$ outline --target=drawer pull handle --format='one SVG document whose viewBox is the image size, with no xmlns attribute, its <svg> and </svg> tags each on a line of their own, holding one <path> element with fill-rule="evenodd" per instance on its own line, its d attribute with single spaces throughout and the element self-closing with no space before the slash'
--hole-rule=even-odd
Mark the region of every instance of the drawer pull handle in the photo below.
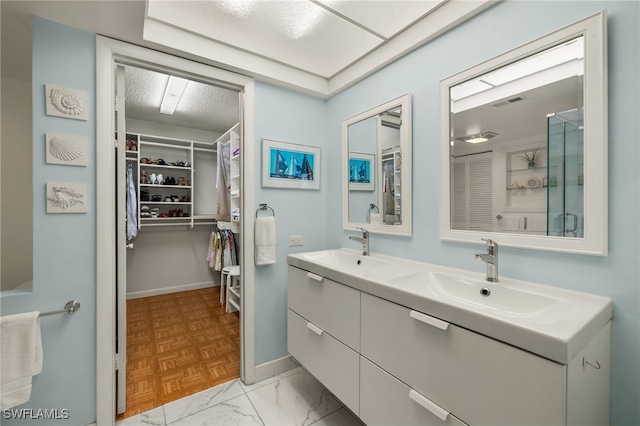
<svg viewBox="0 0 640 426">
<path fill-rule="evenodd" d="M 414 310 L 410 310 L 410 317 L 417 320 L 443 330 L 447 330 L 449 323 L 433 317 L 424 314 Z"/>
<path fill-rule="evenodd" d="M 307 272 L 307 277 L 319 282 L 321 282 L 323 279 L 323 277 L 319 275 L 309 272 Z"/>
<path fill-rule="evenodd" d="M 443 421 L 445 421 L 450 413 L 445 410 L 441 407 L 419 393 L 412 389 L 409 392 L 409 397 L 414 401 Z"/>
<path fill-rule="evenodd" d="M 324 331 L 318 327 L 313 324 L 309 322 L 307 324 L 307 328 L 314 332 L 315 333 L 319 336 L 321 336 L 322 335 Z"/>
</svg>

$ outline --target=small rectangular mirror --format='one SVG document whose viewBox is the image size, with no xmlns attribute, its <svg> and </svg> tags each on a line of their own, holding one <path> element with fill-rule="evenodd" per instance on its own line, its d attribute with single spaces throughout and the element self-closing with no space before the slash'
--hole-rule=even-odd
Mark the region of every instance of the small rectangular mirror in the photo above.
<svg viewBox="0 0 640 426">
<path fill-rule="evenodd" d="M 606 12 L 601 12 L 442 81 L 441 88 L 441 239 L 479 242 L 481 238 L 491 238 L 505 245 L 539 249 L 605 255 L 607 250 L 607 177 Z"/>
<path fill-rule="evenodd" d="M 370 109 L 343 121 L 343 228 L 354 230 L 358 227 L 366 228 L 369 232 L 402 235 L 411 235 L 411 193 L 411 97 L 409 93 Z"/>
</svg>

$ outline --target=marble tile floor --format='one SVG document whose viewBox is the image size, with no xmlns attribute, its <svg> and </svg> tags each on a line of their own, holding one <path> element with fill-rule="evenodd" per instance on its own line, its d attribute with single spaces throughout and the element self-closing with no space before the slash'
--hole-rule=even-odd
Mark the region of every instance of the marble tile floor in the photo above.
<svg viewBox="0 0 640 426">
<path fill-rule="evenodd" d="M 362 426 L 360 422 L 337 400 L 330 393 L 302 368 L 299 367 L 253 385 L 245 385 L 238 379 L 125 419 L 116 423 L 117 426 L 143 425 L 164 426 L 191 426 L 210 425 L 221 426 L 244 425 L 269 426 Z"/>
</svg>

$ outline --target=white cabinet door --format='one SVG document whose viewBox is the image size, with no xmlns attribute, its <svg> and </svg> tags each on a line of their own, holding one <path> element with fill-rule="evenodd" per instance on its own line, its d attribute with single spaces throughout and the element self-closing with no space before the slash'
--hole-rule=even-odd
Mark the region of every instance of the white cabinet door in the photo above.
<svg viewBox="0 0 640 426">
<path fill-rule="evenodd" d="M 390 425 L 403 426 L 412 426 L 416 425 L 431 426 L 451 425 L 462 426 L 464 423 L 425 397 L 398 380 L 365 358 L 361 356 L 360 379 L 360 419 L 369 426 L 386 426 Z"/>
<path fill-rule="evenodd" d="M 289 308 L 330 334 L 356 351 L 360 350 L 360 292 L 354 289 L 301 269 L 289 266 L 288 293 L 288 302 Z"/>
<path fill-rule="evenodd" d="M 319 327 L 308 321 L 289 309 L 288 314 L 288 350 L 301 364 L 352 411 L 357 415 L 359 411 L 359 354 L 325 332 Z"/>
<path fill-rule="evenodd" d="M 364 293 L 361 297 L 362 325 L 361 354 L 426 397 L 468 424 L 513 425 L 525 424 L 546 425 L 560 425 L 565 423 L 565 366 L 556 363 L 437 319 Z"/>
</svg>

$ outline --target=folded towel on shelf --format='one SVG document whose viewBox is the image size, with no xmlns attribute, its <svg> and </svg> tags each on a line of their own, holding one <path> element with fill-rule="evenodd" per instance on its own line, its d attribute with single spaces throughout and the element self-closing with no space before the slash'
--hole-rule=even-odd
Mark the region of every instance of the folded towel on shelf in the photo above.
<svg viewBox="0 0 640 426">
<path fill-rule="evenodd" d="M 41 334 L 39 320 L 39 312 L 25 313 L 0 317 L 0 410 L 8 409 L 27 402 L 31 398 L 32 377 L 41 372 L 43 359 Z"/>
<path fill-rule="evenodd" d="M 275 216 L 268 216 L 266 217 L 258 217 L 255 222 L 255 264 L 258 265 L 276 264 L 276 241 L 275 220 Z"/>
</svg>

